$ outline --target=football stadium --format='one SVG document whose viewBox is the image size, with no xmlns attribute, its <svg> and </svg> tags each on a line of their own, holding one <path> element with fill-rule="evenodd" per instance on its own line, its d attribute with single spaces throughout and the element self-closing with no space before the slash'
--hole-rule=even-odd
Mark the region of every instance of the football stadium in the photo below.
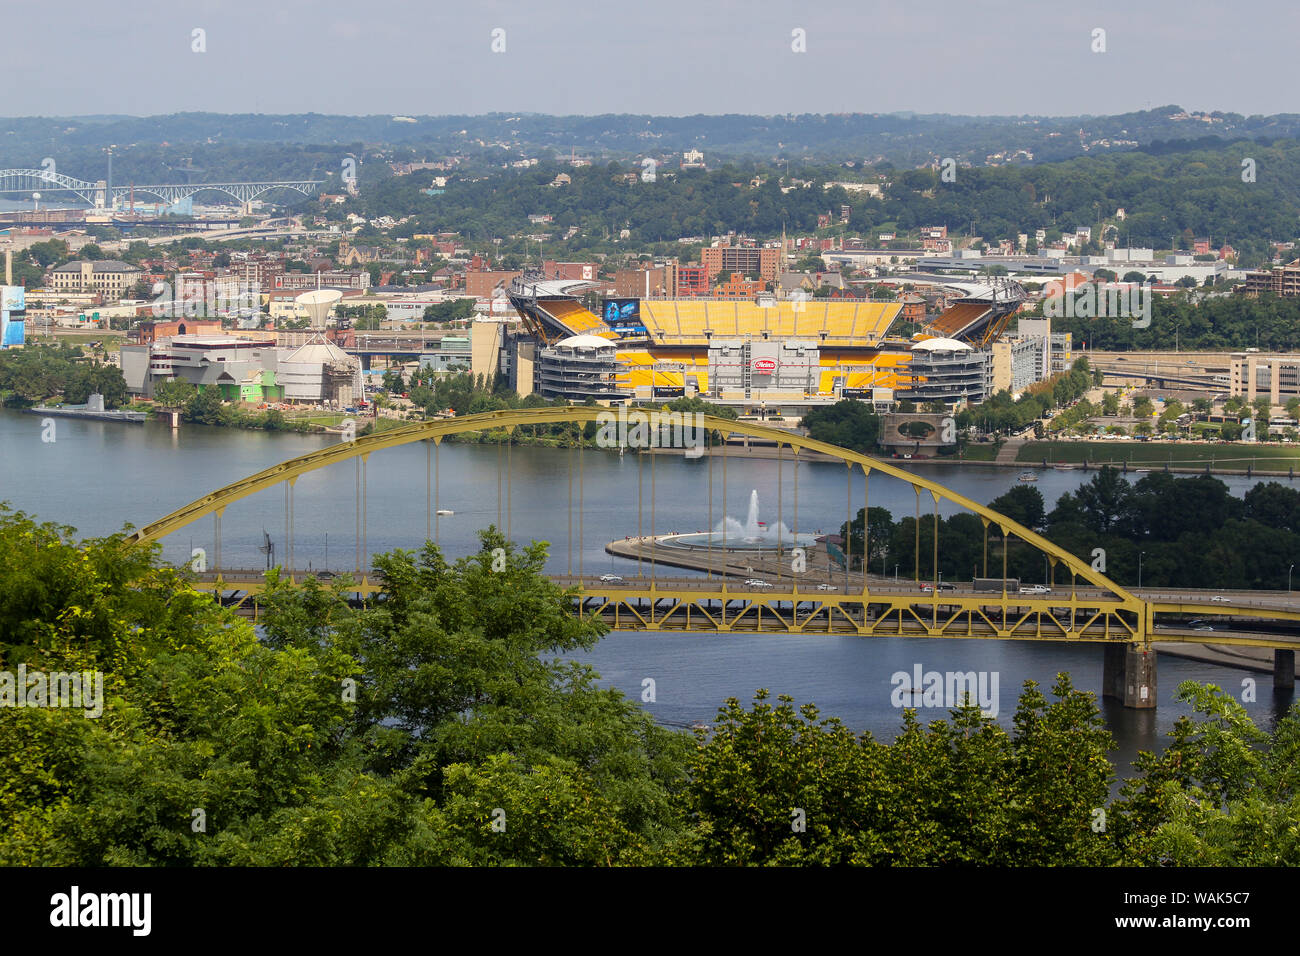
<svg viewBox="0 0 1300 956">
<path fill-rule="evenodd" d="M 988 397 L 991 346 L 1025 298 L 1024 289 L 1010 280 L 941 283 L 953 303 L 909 338 L 895 333 L 903 307 L 898 301 L 760 296 L 746 300 L 695 298 L 604 298 L 598 313 L 582 303 L 597 284 L 525 275 L 513 281 L 508 296 L 520 319 L 514 330 L 501 332 L 499 366 L 520 394 L 536 391 L 545 397 L 616 402 L 698 396 L 748 411 L 775 404 L 795 408 L 854 398 L 881 404 L 911 397 L 959 404 Z"/>
</svg>

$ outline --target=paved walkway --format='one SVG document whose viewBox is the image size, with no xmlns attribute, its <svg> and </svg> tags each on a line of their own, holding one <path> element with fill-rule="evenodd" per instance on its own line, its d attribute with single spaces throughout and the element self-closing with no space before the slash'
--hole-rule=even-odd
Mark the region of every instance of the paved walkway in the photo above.
<svg viewBox="0 0 1300 956">
<path fill-rule="evenodd" d="M 1018 453 L 1021 447 L 1027 443 L 1028 439 L 1022 438 L 1012 438 L 1005 441 L 999 450 L 994 464 L 1003 465 L 1015 465 Z"/>
</svg>

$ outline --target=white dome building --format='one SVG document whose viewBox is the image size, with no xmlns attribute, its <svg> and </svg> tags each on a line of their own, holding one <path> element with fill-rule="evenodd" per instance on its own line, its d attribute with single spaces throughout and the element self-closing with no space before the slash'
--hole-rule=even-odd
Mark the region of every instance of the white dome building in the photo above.
<svg viewBox="0 0 1300 956">
<path fill-rule="evenodd" d="M 975 349 L 969 344 L 951 338 L 929 338 L 915 342 L 911 347 L 911 361 L 908 369 L 909 381 L 906 386 L 901 385 L 895 395 L 896 399 L 917 402 L 941 401 L 949 404 L 960 402 L 981 402 L 990 395 L 992 386 L 992 364 L 990 352 Z"/>
<path fill-rule="evenodd" d="M 634 395 L 627 386 L 629 374 L 626 366 L 617 360 L 617 345 L 615 341 L 590 334 L 578 334 L 563 339 L 549 347 L 540 349 L 535 370 L 535 389 L 545 398 L 561 398 L 581 402 L 591 399 L 601 402 L 623 401 Z"/>
<path fill-rule="evenodd" d="M 348 354 L 336 345 L 320 337 L 315 337 L 280 360 L 277 371 L 277 383 L 283 386 L 285 401 L 333 404 L 343 407 L 354 404 L 363 394 L 360 360 Z"/>
</svg>

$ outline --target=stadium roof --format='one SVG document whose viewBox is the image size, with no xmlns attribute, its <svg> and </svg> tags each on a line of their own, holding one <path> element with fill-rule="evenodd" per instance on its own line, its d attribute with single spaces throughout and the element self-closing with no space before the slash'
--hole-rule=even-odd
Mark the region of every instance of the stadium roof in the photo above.
<svg viewBox="0 0 1300 956">
<path fill-rule="evenodd" d="M 579 295 L 596 284 L 588 280 L 541 280 L 537 281 L 518 279 L 513 283 L 511 291 L 521 295 L 540 297 L 565 297 Z"/>
<path fill-rule="evenodd" d="M 617 347 L 611 340 L 588 334 L 569 336 L 557 342 L 554 347 L 582 350 L 595 349 L 612 349 Z"/>
<path fill-rule="evenodd" d="M 953 338 L 932 338 L 917 342 L 911 346 L 913 351 L 919 350 L 926 351 L 968 351 L 973 350 L 971 345 L 954 339 Z"/>
</svg>

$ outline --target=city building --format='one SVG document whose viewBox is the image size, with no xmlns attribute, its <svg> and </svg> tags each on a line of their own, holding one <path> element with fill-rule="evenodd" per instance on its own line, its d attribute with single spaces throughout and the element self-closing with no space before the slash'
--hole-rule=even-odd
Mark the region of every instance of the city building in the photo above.
<svg viewBox="0 0 1300 956">
<path fill-rule="evenodd" d="M 419 360 L 420 369 L 429 369 L 436 372 L 469 371 L 472 366 L 471 337 L 467 335 L 444 335 L 431 350 L 421 353 Z"/>
<path fill-rule="evenodd" d="M 370 273 L 366 270 L 335 270 L 310 273 L 282 273 L 274 276 L 270 288 L 279 291 L 308 291 L 316 289 L 362 290 L 370 287 Z"/>
<path fill-rule="evenodd" d="M 273 376 L 278 360 L 274 340 L 245 338 L 216 334 L 180 334 L 143 344 L 120 346 L 121 367 L 129 392 L 152 399 L 155 385 L 160 381 L 174 379 L 182 380 L 198 388 L 217 387 L 225 399 L 239 399 L 246 382 L 257 372 L 268 371 L 273 375 L 265 384 L 273 397 L 258 400 L 279 400 Z"/>
<path fill-rule="evenodd" d="M 682 297 L 707 296 L 709 292 L 711 276 L 708 269 L 704 266 L 677 266 L 675 270 L 675 296 Z"/>
<path fill-rule="evenodd" d="M 168 319 L 141 322 L 128 333 L 128 338 L 136 344 L 151 344 L 162 338 L 190 335 L 220 335 L 222 331 L 222 321 L 218 318 L 194 318 L 192 319 Z"/>
<path fill-rule="evenodd" d="M 361 399 L 364 393 L 362 382 L 360 361 L 321 336 L 280 357 L 276 373 L 283 388 L 283 396 L 286 401 L 347 407 Z"/>
<path fill-rule="evenodd" d="M 558 262 L 549 260 L 543 262 L 543 271 L 546 277 L 551 279 L 582 280 L 592 281 L 598 278 L 599 270 L 599 264 L 594 262 Z"/>
<path fill-rule="evenodd" d="M 105 297 L 114 300 L 126 297 L 144 274 L 144 269 L 119 260 L 97 260 L 91 261 L 79 260 L 66 263 L 50 270 L 46 283 L 49 288 L 56 291 L 96 292 Z"/>
<path fill-rule="evenodd" d="M 1243 352 L 1230 355 L 1229 384 L 1230 394 L 1251 402 L 1260 397 L 1268 398 L 1274 406 L 1283 405 L 1291 398 L 1300 395 L 1300 354 L 1290 354 Z"/>
<path fill-rule="evenodd" d="M 993 343 L 991 350 L 991 389 L 993 394 L 1005 390 L 1016 396 L 1029 386 L 1041 380 L 1042 366 L 1042 339 L 1020 338 L 1007 338 Z"/>
<path fill-rule="evenodd" d="M 754 275 L 764 281 L 774 280 L 781 269 L 783 252 L 780 248 L 727 245 L 716 245 L 701 249 L 701 264 L 711 278 L 721 273 L 740 273 L 744 275 Z"/>
<path fill-rule="evenodd" d="M 676 270 L 675 264 L 667 263 L 661 265 L 638 269 L 619 270 L 615 273 L 614 286 L 614 296 L 631 297 L 669 296 L 673 294 Z"/>
<path fill-rule="evenodd" d="M 1244 292 L 1249 295 L 1256 295 L 1265 292 L 1281 297 L 1294 297 L 1300 294 L 1300 260 L 1296 260 L 1286 265 L 1278 266 L 1265 270 L 1247 272 Z"/>
<path fill-rule="evenodd" d="M 151 399 L 158 382 L 173 379 L 185 381 L 199 388 L 217 388 L 224 400 L 259 403 L 278 401 L 299 402 L 347 407 L 362 396 L 360 361 L 316 334 L 313 339 L 295 349 L 278 348 L 275 340 L 261 333 L 247 337 L 185 334 L 159 338 L 149 343 L 120 346 L 121 369 L 129 392 Z"/>
<path fill-rule="evenodd" d="M 468 296 L 480 298 L 488 298 L 498 291 L 508 289 L 513 280 L 522 276 L 523 272 L 517 271 L 470 271 L 465 273 L 465 291 Z"/>
</svg>

